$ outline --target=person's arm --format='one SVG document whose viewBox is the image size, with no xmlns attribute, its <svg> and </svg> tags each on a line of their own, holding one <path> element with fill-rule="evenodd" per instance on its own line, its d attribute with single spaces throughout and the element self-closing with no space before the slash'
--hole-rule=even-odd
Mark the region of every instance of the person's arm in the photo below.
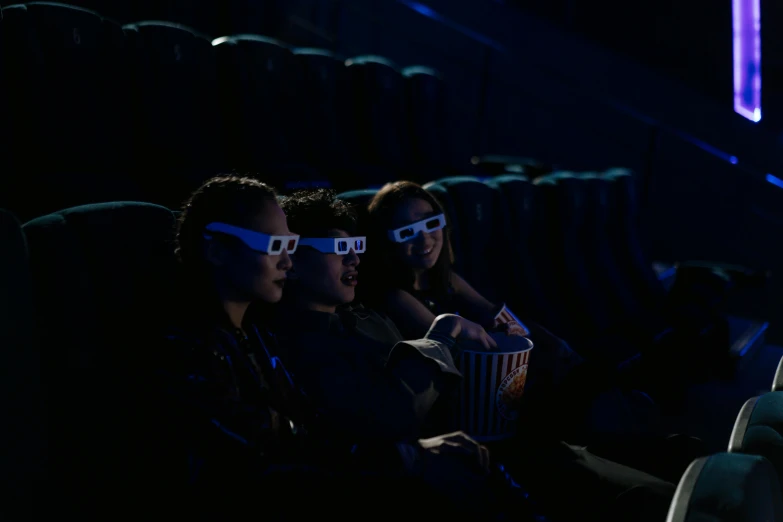
<svg viewBox="0 0 783 522">
<path fill-rule="evenodd" d="M 462 376 L 454 363 L 457 337 L 477 341 L 489 350 L 494 343 L 479 326 L 453 315 L 444 315 L 437 318 L 422 339 L 399 342 L 392 348 L 385 365 L 380 365 L 364 347 L 348 343 L 342 338 L 323 335 L 295 335 L 277 338 L 288 345 L 286 350 L 296 359 L 293 366 L 306 392 L 324 413 L 332 429 L 352 438 L 397 441 L 409 440 L 417 436 L 429 411 L 443 391 L 452 388 Z"/>
<path fill-rule="evenodd" d="M 322 413 L 321 420 L 329 432 L 342 434 L 343 438 L 360 442 L 385 440 L 391 442 L 412 440 L 416 438 L 427 414 L 452 376 L 441 370 L 436 359 L 412 356 L 405 357 L 385 367 L 354 349 L 342 346 L 340 339 L 297 336 L 295 340 L 291 338 L 286 342 L 295 342 L 296 346 L 289 346 L 289 352 L 298 354 L 293 368 L 307 394 Z"/>
<path fill-rule="evenodd" d="M 417 299 L 405 290 L 396 289 L 389 292 L 386 298 L 386 311 L 390 318 L 392 319 L 406 339 L 418 339 L 423 337 L 427 333 L 435 319 L 437 317 Z"/>
<path fill-rule="evenodd" d="M 463 313 L 468 317 L 482 325 L 491 326 L 500 306 L 489 301 L 477 291 L 463 278 L 459 274 L 452 272 L 451 277 L 453 287 L 459 302 L 465 309 Z"/>
<path fill-rule="evenodd" d="M 510 335 L 518 335 L 525 336 L 529 335 L 529 329 L 516 318 L 504 304 L 495 304 L 489 301 L 476 290 L 463 278 L 458 274 L 452 272 L 452 284 L 458 301 L 463 308 L 465 316 L 489 329 L 504 325 L 505 331 Z"/>
<path fill-rule="evenodd" d="M 261 472 L 264 466 L 263 454 L 271 449 L 264 446 L 280 422 L 275 412 L 264 405 L 244 400 L 234 385 L 228 358 L 222 359 L 214 353 L 213 348 L 185 336 L 171 335 L 162 342 L 157 352 L 154 386 L 158 396 L 157 406 L 159 423 L 168 445 L 178 452 L 188 452 L 190 464 L 199 463 L 190 471 L 191 477 L 198 471 L 200 480 L 220 480 L 219 476 L 225 472 L 251 477 Z"/>
</svg>

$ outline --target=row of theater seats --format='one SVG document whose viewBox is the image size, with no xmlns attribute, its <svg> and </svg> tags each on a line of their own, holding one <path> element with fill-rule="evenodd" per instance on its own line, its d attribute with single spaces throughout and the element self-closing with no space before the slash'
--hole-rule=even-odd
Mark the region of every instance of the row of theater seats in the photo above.
<svg viewBox="0 0 783 522">
<path fill-rule="evenodd" d="M 403 173 L 409 178 L 420 172 L 444 171 L 448 164 L 448 131 L 443 122 L 445 112 L 444 85 L 438 72 L 422 65 L 401 69 L 381 56 L 360 56 L 346 60 L 325 49 L 298 49 L 259 35 L 237 35 L 212 39 L 183 26 L 164 22 L 146 21 L 121 26 L 94 12 L 51 2 L 31 2 L 0 9 L 0 169 L 3 173 L 0 206 L 11 207 L 26 219 L 72 205 L 115 199 L 141 199 L 174 206 L 203 179 L 221 171 L 264 171 L 276 184 L 329 182 L 342 187 L 382 183 Z"/>
<path fill-rule="evenodd" d="M 3 278 L 0 288 L 0 326 L 2 382 L 5 389 L 0 406 L 4 419 L 4 442 L 15 451 L 5 452 L 0 474 L 4 491 L 2 509 L 29 508 L 32 494 L 51 495 L 41 482 L 45 476 L 66 502 L 62 512 L 73 509 L 86 516 L 103 511 L 113 497 L 135 487 L 144 492 L 145 472 L 155 468 L 144 448 L 162 434 L 142 421 L 144 398 L 137 393 L 138 369 L 156 355 L 145 347 L 178 304 L 172 241 L 175 219 L 171 210 L 154 204 L 116 202 L 72 208 L 39 218 L 21 226 L 10 214 L 0 211 L 0 274 Z M 696 461 L 683 476 L 671 509 L 669 521 L 717 520 L 734 521 L 782 521 L 780 475 L 783 471 L 781 455 L 783 424 L 783 360 L 773 384 L 773 392 L 749 401 L 739 414 L 727 454 L 720 454 Z"/>
<path fill-rule="evenodd" d="M 521 317 L 541 323 L 568 340 L 583 356 L 616 364 L 631 359 L 646 347 L 669 346 L 683 371 L 699 372 L 709 369 L 704 376 L 714 375 L 729 348 L 728 324 L 705 295 L 709 289 L 720 300 L 725 298 L 729 288 L 725 279 L 708 269 L 699 277 L 700 296 L 694 297 L 684 291 L 669 293 L 659 279 L 640 239 L 636 193 L 637 179 L 626 169 L 612 169 L 601 173 L 556 172 L 532 179 L 521 175 L 507 174 L 485 179 L 470 177 L 444 178 L 424 185 L 443 204 L 452 227 L 451 237 L 456 257 L 455 269 L 492 302 L 507 302 Z M 362 214 L 376 190 L 364 189 L 340 194 Z"/>
</svg>

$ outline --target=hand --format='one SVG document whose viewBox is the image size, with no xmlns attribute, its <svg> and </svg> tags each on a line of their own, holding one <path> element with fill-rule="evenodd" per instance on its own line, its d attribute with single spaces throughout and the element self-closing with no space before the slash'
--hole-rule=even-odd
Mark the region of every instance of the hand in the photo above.
<svg viewBox="0 0 783 522">
<path fill-rule="evenodd" d="M 487 350 L 491 350 L 497 348 L 497 344 L 482 326 L 456 315 L 450 314 L 444 314 L 436 318 L 431 327 L 431 330 L 436 330 L 455 339 L 463 339 L 477 341 Z"/>
<path fill-rule="evenodd" d="M 447 457 L 452 456 L 455 458 L 463 457 L 478 472 L 484 475 L 488 474 L 490 469 L 490 461 L 488 449 L 461 431 L 426 439 L 419 439 L 419 444 L 427 454 Z"/>
</svg>

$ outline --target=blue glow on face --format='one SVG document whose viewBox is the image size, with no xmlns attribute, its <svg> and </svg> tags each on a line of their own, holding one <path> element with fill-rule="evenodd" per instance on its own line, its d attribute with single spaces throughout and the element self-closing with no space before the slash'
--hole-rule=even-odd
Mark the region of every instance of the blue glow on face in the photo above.
<svg viewBox="0 0 783 522">
<path fill-rule="evenodd" d="M 730 156 L 729 160 L 730 162 L 731 163 L 735 165 L 738 163 L 738 158 L 734 156 Z"/>
</svg>

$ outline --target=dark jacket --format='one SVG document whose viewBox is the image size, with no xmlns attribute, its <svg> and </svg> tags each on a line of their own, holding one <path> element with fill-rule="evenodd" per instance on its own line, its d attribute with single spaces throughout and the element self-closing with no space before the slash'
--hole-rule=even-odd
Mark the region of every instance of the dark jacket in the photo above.
<svg viewBox="0 0 783 522">
<path fill-rule="evenodd" d="M 335 430 L 350 436 L 375 440 L 411 440 L 422 436 L 422 427 L 438 398 L 451 392 L 459 382 L 461 375 L 454 362 L 455 339 L 429 332 L 423 339 L 406 341 L 390 319 L 364 307 L 356 306 L 341 309 L 335 314 L 310 311 L 297 311 L 283 306 L 276 314 L 274 328 L 285 359 L 316 406 L 323 411 L 327 411 Z"/>
</svg>

